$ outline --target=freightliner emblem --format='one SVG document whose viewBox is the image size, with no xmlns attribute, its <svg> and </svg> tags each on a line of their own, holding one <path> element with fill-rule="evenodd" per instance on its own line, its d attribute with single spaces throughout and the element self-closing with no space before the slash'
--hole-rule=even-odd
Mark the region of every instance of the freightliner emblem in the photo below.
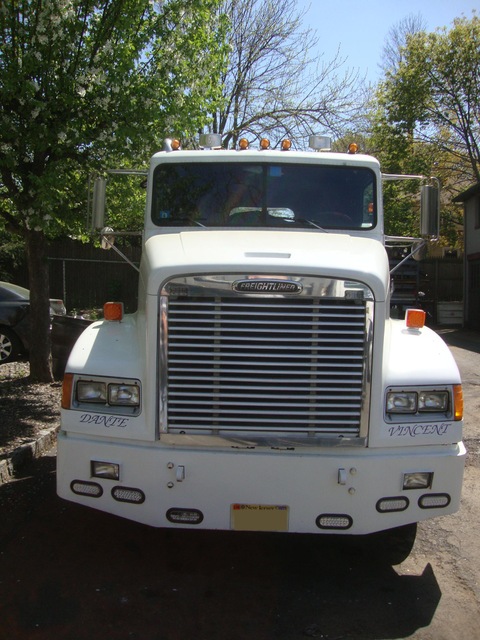
<svg viewBox="0 0 480 640">
<path fill-rule="evenodd" d="M 259 294 L 267 293 L 290 294 L 300 294 L 304 288 L 301 284 L 287 280 L 261 279 L 248 279 L 246 280 L 240 280 L 233 283 L 232 287 L 236 292 Z"/>
</svg>

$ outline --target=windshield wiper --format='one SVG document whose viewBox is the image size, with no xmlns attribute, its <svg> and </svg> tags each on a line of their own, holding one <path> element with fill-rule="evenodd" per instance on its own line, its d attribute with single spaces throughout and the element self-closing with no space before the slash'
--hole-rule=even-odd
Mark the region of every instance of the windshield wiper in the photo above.
<svg viewBox="0 0 480 640">
<path fill-rule="evenodd" d="M 320 226 L 311 220 L 309 219 L 298 219 L 297 222 L 302 223 L 307 223 L 313 227 L 320 230 L 325 233 L 329 233 L 329 230 L 326 229 Z"/>
</svg>

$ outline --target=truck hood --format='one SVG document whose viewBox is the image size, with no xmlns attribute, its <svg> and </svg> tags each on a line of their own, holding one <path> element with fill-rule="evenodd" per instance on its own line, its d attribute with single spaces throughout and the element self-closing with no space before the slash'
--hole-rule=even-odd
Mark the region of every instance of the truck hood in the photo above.
<svg viewBox="0 0 480 640">
<path fill-rule="evenodd" d="M 200 273 L 255 273 L 273 275 L 315 275 L 363 282 L 371 288 L 377 301 L 385 301 L 389 279 L 389 267 L 387 255 L 382 244 L 376 240 L 340 234 L 311 231 L 292 232 L 263 230 L 250 231 L 236 230 L 199 230 L 163 234 L 149 238 L 146 242 L 140 272 L 147 294 L 156 296 L 162 283 L 170 277 Z"/>
</svg>

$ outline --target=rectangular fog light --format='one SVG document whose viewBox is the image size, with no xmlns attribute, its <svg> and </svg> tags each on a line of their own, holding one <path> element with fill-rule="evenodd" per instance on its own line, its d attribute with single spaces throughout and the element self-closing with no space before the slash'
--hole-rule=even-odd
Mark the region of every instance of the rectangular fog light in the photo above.
<svg viewBox="0 0 480 640">
<path fill-rule="evenodd" d="M 119 464 L 110 462 L 100 461 L 91 461 L 91 477 L 101 478 L 114 480 L 119 481 L 120 477 L 120 468 Z"/>
<path fill-rule="evenodd" d="M 403 479 L 403 490 L 420 489 L 424 489 L 431 488 L 433 480 L 433 472 L 410 472 L 404 474 Z"/>
</svg>

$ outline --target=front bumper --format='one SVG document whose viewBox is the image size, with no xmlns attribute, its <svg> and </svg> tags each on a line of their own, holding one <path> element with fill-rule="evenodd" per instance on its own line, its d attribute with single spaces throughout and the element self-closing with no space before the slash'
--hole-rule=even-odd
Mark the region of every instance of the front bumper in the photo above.
<svg viewBox="0 0 480 640">
<path fill-rule="evenodd" d="M 77 436 L 60 432 L 58 439 L 57 491 L 60 497 L 136 521 L 158 527 L 185 527 L 226 530 L 241 528 L 234 516 L 234 509 L 242 508 L 254 511 L 266 507 L 287 512 L 280 517 L 281 524 L 268 525 L 262 516 L 251 518 L 253 530 L 283 530 L 300 533 L 332 533 L 365 534 L 455 512 L 459 507 L 465 457 L 464 444 L 412 450 L 327 449 L 303 451 L 211 449 L 207 448 L 169 447 L 161 444 L 121 443 Z M 402 490 L 403 474 L 421 471 L 433 473 L 432 486 L 426 489 Z M 92 460 L 118 465 L 119 480 L 91 476 Z M 172 519 L 171 514 L 184 511 L 187 516 Z M 444 506 L 433 507 L 436 495 Z M 144 498 L 128 500 L 129 495 Z"/>
</svg>

